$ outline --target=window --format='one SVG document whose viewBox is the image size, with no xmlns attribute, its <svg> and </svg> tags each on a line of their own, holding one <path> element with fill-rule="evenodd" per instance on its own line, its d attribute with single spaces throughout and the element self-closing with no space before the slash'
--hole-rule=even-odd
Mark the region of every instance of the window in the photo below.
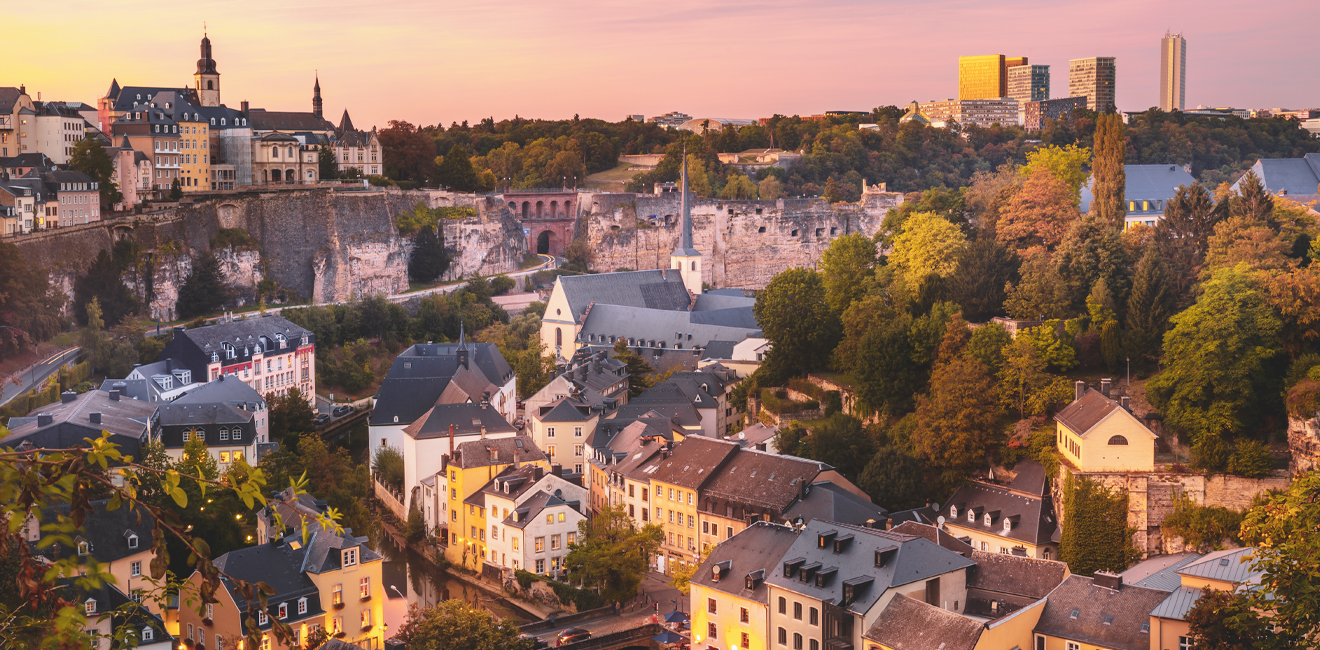
<svg viewBox="0 0 1320 650">
<path fill-rule="evenodd" d="M 749 623 L 749 610 L 745 607 L 740 609 L 740 623 Z M 740 647 L 748 647 L 745 643 Z"/>
<path fill-rule="evenodd" d="M 259 625 L 266 625 L 268 622 L 268 616 L 265 610 L 260 610 L 258 613 L 258 619 Z"/>
<path fill-rule="evenodd" d="M 337 606 L 343 604 L 342 584 L 335 584 L 332 590 L 332 604 Z"/>
<path fill-rule="evenodd" d="M 361 599 L 365 599 L 370 598 L 371 594 L 370 576 L 363 576 L 359 582 L 359 593 Z"/>
<path fill-rule="evenodd" d="M 714 614 L 717 613 L 717 601 L 713 598 L 708 598 L 707 609 L 708 613 Z"/>
<path fill-rule="evenodd" d="M 90 551 L 90 544 L 86 541 L 78 541 L 78 553 L 81 557 L 87 555 Z"/>
<path fill-rule="evenodd" d="M 515 536 L 512 540 L 512 550 L 519 551 L 519 538 Z"/>
<path fill-rule="evenodd" d="M 542 574 L 545 572 L 545 559 L 537 559 L 535 562 L 535 573 Z"/>
<path fill-rule="evenodd" d="M 334 617 L 332 628 L 332 634 L 337 634 L 343 631 L 342 623 L 343 619 L 342 616 Z"/>
<path fill-rule="evenodd" d="M 802 635 L 798 633 L 794 633 L 793 638 L 794 639 L 793 646 L 794 650 L 802 650 L 803 646 L 803 639 Z"/>
<path fill-rule="evenodd" d="M 556 454 L 555 449 L 555 445 L 548 445 L 546 452 L 547 456 L 553 458 Z"/>
<path fill-rule="evenodd" d="M 561 541 L 561 537 L 559 534 L 551 535 L 551 550 L 559 550 L 561 547 L 560 543 Z"/>
<path fill-rule="evenodd" d="M 361 628 L 365 630 L 371 627 L 372 623 L 371 608 L 366 608 L 361 611 Z"/>
<path fill-rule="evenodd" d="M 687 515 L 688 525 L 689 528 L 695 528 L 695 519 L 694 515 Z"/>
<path fill-rule="evenodd" d="M 342 566 L 346 568 L 348 567 L 357 565 L 358 561 L 357 548 L 353 547 L 354 548 L 344 549 L 342 553 Z"/>
<path fill-rule="evenodd" d="M 88 599 L 85 603 L 85 613 L 90 615 L 96 613 L 96 603 L 95 599 Z"/>
<path fill-rule="evenodd" d="M 782 614 L 786 614 L 787 609 L 786 600 L 783 596 L 778 598 L 778 613 L 782 615 Z"/>
<path fill-rule="evenodd" d="M 802 620 L 803 615 L 803 611 L 802 604 L 796 601 L 793 606 L 793 618 L 796 620 Z"/>
<path fill-rule="evenodd" d="M 228 463 L 230 460 L 230 454 L 226 451 L 222 451 L 219 455 L 219 461 L 222 463 Z"/>
<path fill-rule="evenodd" d="M 641 491 L 642 493 L 641 499 L 645 502 L 648 501 L 648 488 L 643 487 Z"/>
<path fill-rule="evenodd" d="M 302 615 L 307 613 L 307 597 L 298 599 L 297 608 L 298 614 Z"/>
<path fill-rule="evenodd" d="M 278 618 L 282 620 L 283 619 L 287 618 L 288 608 L 287 603 L 281 603 L 278 607 Z"/>
<path fill-rule="evenodd" d="M 717 625 L 713 622 L 708 622 L 708 639 L 713 640 L 717 638 Z"/>
<path fill-rule="evenodd" d="M 130 572 L 131 577 L 136 577 L 141 576 L 141 561 L 135 561 L 131 563 Z"/>
<path fill-rule="evenodd" d="M 557 521 L 561 523 L 565 522 L 565 513 L 561 512 L 557 514 Z"/>
<path fill-rule="evenodd" d="M 137 535 L 133 533 L 130 533 L 127 538 L 128 542 L 128 546 L 130 549 L 134 549 L 138 548 L 139 539 Z"/>
<path fill-rule="evenodd" d="M 536 552 L 543 552 L 545 549 L 545 537 L 536 537 L 534 541 L 535 549 Z"/>
<path fill-rule="evenodd" d="M 819 624 L 819 613 L 817 608 L 811 607 L 809 613 L 809 620 L 810 624 L 814 626 Z"/>
<path fill-rule="evenodd" d="M 787 645 L 787 632 L 784 628 L 780 627 L 778 630 L 778 643 L 781 645 Z"/>
<path fill-rule="evenodd" d="M 553 513 L 547 513 L 546 516 L 546 523 L 549 524 L 553 524 L 554 522 L 554 517 Z"/>
<path fill-rule="evenodd" d="M 1110 438 L 1107 445 L 1115 446 L 1126 445 L 1128 444 L 1127 440 L 1124 436 L 1120 435 L 1115 435 Z"/>
<path fill-rule="evenodd" d="M 819 650 L 819 641 L 815 639 L 811 639 L 809 643 L 810 650 Z"/>
<path fill-rule="evenodd" d="M 584 454 L 584 445 L 580 444 L 576 444 L 578 445 L 574 445 L 574 457 L 582 457 Z"/>
<path fill-rule="evenodd" d="M 555 436 L 555 428 L 553 427 L 547 427 L 546 431 L 547 437 L 548 438 L 554 438 Z"/>
<path fill-rule="evenodd" d="M 150 641 L 154 640 L 154 629 L 150 627 L 143 627 L 141 635 L 141 639 L 144 641 Z M 219 644 L 219 637 L 217 637 L 217 644 Z"/>
</svg>

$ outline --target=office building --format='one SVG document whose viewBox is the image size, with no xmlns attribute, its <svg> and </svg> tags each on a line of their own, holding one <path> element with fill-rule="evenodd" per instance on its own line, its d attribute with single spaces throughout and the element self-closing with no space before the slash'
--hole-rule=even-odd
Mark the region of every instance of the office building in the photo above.
<svg viewBox="0 0 1320 650">
<path fill-rule="evenodd" d="M 1086 107 L 1086 97 L 1068 97 L 1057 99 L 1049 99 L 1038 101 L 1024 101 L 1020 102 L 1019 122 L 1027 132 L 1037 131 L 1044 127 L 1046 120 L 1057 120 L 1070 115 L 1077 109 Z"/>
<path fill-rule="evenodd" d="M 1018 126 L 1019 106 L 1017 101 L 1006 98 L 995 98 L 991 99 L 961 100 L 952 99 L 918 104 L 920 112 L 927 116 L 932 126 L 947 127 L 952 121 L 964 126 L 973 125 L 987 127 L 997 123 L 1004 126 Z"/>
<path fill-rule="evenodd" d="M 1185 107 L 1186 40 L 1180 35 L 1166 32 L 1161 42 L 1160 108 L 1166 112 L 1175 110 L 1182 111 Z"/>
<path fill-rule="evenodd" d="M 1050 74 L 1048 65 L 1024 65 L 1007 67 L 1007 96 L 1020 102 L 1049 100 Z"/>
<path fill-rule="evenodd" d="M 1006 58 L 1003 54 L 990 55 L 959 57 L 959 89 L 958 98 L 962 100 L 973 99 L 993 99 L 1007 96 Z"/>
<path fill-rule="evenodd" d="M 1115 99 L 1116 61 L 1114 57 L 1091 57 L 1069 60 L 1069 97 L 1085 97 L 1087 101 L 1087 108 L 1097 112 L 1104 112 L 1116 109 Z"/>
</svg>

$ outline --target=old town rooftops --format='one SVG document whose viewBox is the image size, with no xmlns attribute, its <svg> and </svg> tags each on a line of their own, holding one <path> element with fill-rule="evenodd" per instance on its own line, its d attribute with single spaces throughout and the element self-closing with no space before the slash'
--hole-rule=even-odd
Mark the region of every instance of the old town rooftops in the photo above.
<svg viewBox="0 0 1320 650">
<path fill-rule="evenodd" d="M 432 407 L 426 415 L 404 428 L 404 433 L 414 439 L 419 440 L 448 437 L 452 424 L 455 436 L 467 436 L 480 434 L 491 435 L 515 433 L 517 431 L 494 407 L 477 403 L 466 402 L 454 404 L 438 404 Z"/>
<path fill-rule="evenodd" d="M 449 465 L 464 469 L 522 462 L 546 461 L 548 457 L 535 446 L 530 436 L 518 435 L 513 437 L 494 439 L 474 440 L 461 443 L 456 446 L 456 458 L 449 459 Z"/>
<path fill-rule="evenodd" d="M 863 638 L 873 641 L 893 650 L 974 650 L 984 629 L 981 622 L 901 594 L 894 597 L 879 615 L 872 626 L 863 634 Z"/>
<path fill-rule="evenodd" d="M 1168 592 L 1129 585 L 1122 585 L 1120 577 L 1097 574 L 1096 578 L 1072 575 L 1050 593 L 1040 619 L 1035 629 L 1038 633 L 1115 650 L 1146 650 L 1150 643 L 1150 613 L 1168 596 Z"/>
<path fill-rule="evenodd" d="M 768 603 L 767 577 L 778 569 L 781 560 L 797 538 L 796 530 L 791 527 L 762 521 L 753 523 L 732 537 L 715 546 L 708 557 L 697 570 L 690 580 L 695 584 L 756 602 Z"/>
</svg>

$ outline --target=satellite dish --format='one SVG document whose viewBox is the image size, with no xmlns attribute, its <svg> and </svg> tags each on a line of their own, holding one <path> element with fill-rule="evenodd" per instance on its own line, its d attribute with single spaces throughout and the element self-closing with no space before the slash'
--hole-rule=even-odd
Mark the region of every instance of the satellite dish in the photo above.
<svg viewBox="0 0 1320 650">
<path fill-rule="evenodd" d="M 939 527 L 943 527 L 946 521 L 946 518 L 942 515 L 937 518 L 937 522 L 939 526 Z"/>
</svg>

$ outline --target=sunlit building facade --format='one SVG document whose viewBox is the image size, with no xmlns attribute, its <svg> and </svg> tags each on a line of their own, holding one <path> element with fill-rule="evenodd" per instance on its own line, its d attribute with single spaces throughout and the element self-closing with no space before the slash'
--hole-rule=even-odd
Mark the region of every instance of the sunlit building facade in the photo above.
<svg viewBox="0 0 1320 650">
<path fill-rule="evenodd" d="M 1007 81 L 1005 56 L 1001 54 L 991 55 L 969 56 L 959 57 L 959 89 L 958 98 L 962 100 L 971 99 L 985 99 L 998 98 L 1007 96 Z"/>
<path fill-rule="evenodd" d="M 1069 97 L 1086 97 L 1088 109 L 1098 112 L 1113 111 L 1115 107 L 1116 61 L 1115 57 L 1091 57 L 1069 60 Z"/>
</svg>

